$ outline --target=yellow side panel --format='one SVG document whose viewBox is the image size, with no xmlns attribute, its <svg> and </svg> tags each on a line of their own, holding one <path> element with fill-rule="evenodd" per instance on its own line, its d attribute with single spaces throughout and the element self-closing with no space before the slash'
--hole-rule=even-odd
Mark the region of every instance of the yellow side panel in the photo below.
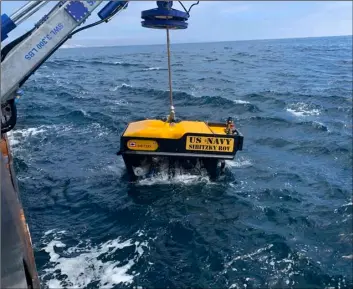
<svg viewBox="0 0 353 289">
<path fill-rule="evenodd" d="M 205 122 L 189 121 L 182 121 L 178 123 L 172 124 L 164 122 L 160 120 L 146 120 L 130 123 L 124 134 L 124 137 L 134 137 L 157 138 L 176 139 L 180 139 L 184 134 L 189 133 L 210 134 L 208 135 L 219 134 L 225 134 L 224 128 L 212 127 L 210 128 Z"/>
<path fill-rule="evenodd" d="M 226 135 L 225 128 L 226 127 L 216 127 L 210 126 L 210 128 L 213 132 L 215 134 Z"/>
</svg>

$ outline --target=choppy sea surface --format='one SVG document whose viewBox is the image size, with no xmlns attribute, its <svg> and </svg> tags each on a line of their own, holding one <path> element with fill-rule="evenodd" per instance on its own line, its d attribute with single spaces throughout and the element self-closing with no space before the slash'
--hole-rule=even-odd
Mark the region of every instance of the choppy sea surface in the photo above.
<svg viewBox="0 0 353 289">
<path fill-rule="evenodd" d="M 129 122 L 146 118 L 165 117 L 168 113 L 168 78 L 165 45 L 121 47 L 60 49 L 31 77 L 23 88 L 25 93 L 18 103 L 18 124 L 10 135 L 22 200 L 31 231 L 37 265 L 43 288 L 73 287 L 80 288 L 352 288 L 352 209 L 352 37 L 347 37 L 314 38 L 172 45 L 172 73 L 176 114 L 179 119 L 225 121 L 229 115 L 234 117 L 236 126 L 244 135 L 244 146 L 233 161 L 227 163 L 226 178 L 213 183 L 205 176 L 178 175 L 172 180 L 156 177 L 133 184 L 128 182 L 122 159 L 116 155 L 120 144 L 120 136 Z"/>
</svg>

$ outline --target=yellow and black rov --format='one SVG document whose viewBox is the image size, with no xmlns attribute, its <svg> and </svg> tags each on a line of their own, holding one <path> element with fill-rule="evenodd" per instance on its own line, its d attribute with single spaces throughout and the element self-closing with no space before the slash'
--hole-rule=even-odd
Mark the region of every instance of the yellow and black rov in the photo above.
<svg viewBox="0 0 353 289">
<path fill-rule="evenodd" d="M 225 160 L 233 160 L 238 150 L 242 150 L 243 142 L 243 136 L 234 126 L 233 119 L 229 118 L 226 123 L 211 123 L 199 121 L 188 121 L 172 122 L 153 119 L 140 121 L 129 123 L 121 137 L 120 151 L 117 154 L 122 156 L 129 176 L 131 181 L 157 174 L 167 172 L 170 177 L 174 176 L 177 170 L 192 174 L 199 174 L 202 170 L 206 171 L 211 180 L 215 180 L 219 175 L 223 174 L 225 167 Z"/>
<path fill-rule="evenodd" d="M 165 29 L 167 38 L 168 73 L 169 79 L 170 115 L 166 121 L 154 119 L 138 121 L 129 123 L 121 137 L 120 150 L 117 155 L 122 155 L 128 174 L 132 180 L 160 173 L 168 172 L 170 176 L 174 175 L 179 168 L 192 174 L 199 174 L 206 170 L 211 179 L 216 179 L 218 175 L 224 171 L 225 165 L 225 160 L 232 160 L 238 150 L 242 150 L 243 142 L 243 136 L 234 126 L 233 120 L 229 117 L 226 123 L 211 123 L 199 121 L 175 121 L 172 87 L 169 30 L 184 29 L 188 27 L 187 21 L 190 15 L 190 10 L 195 4 L 191 5 L 188 11 L 183 12 L 172 8 L 173 1 L 157 1 L 158 8 L 142 11 L 142 27 L 157 29 Z"/>
</svg>

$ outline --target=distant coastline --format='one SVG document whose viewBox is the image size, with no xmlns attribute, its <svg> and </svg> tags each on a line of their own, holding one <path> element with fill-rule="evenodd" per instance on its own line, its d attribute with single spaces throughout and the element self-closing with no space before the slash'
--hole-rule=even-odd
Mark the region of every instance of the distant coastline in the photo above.
<svg viewBox="0 0 353 289">
<path fill-rule="evenodd" d="M 211 41 L 189 42 L 183 42 L 171 43 L 171 45 L 179 45 L 200 44 L 223 43 L 243 42 L 262 41 L 277 41 L 294 40 L 309 39 L 332 38 L 353 37 L 353 35 L 339 35 L 337 36 L 316 36 L 304 37 L 282 38 L 276 38 L 260 39 L 238 40 Z M 122 47 L 145 46 L 158 46 L 165 45 L 165 43 L 158 43 L 154 44 L 118 44 L 96 45 L 89 45 L 69 44 L 65 44 L 59 49 L 64 49 L 85 48 L 93 48 L 116 47 Z"/>
</svg>

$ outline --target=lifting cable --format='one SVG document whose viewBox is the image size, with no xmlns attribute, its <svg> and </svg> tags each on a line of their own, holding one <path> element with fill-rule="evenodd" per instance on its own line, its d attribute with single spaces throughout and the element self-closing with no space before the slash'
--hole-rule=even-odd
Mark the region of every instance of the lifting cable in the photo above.
<svg viewBox="0 0 353 289">
<path fill-rule="evenodd" d="M 174 110 L 173 103 L 172 83 L 171 69 L 170 52 L 170 40 L 169 33 L 169 29 L 167 26 L 166 30 L 167 40 L 167 46 L 168 64 L 168 68 L 169 82 L 170 100 L 171 111 Z"/>
<path fill-rule="evenodd" d="M 158 8 L 149 10 L 143 11 L 141 17 L 143 19 L 142 26 L 148 28 L 162 29 L 166 29 L 167 46 L 168 68 L 169 87 L 170 109 L 170 113 L 168 117 L 167 122 L 171 123 L 175 122 L 175 116 L 173 100 L 172 79 L 171 66 L 170 43 L 170 29 L 185 29 L 188 27 L 188 23 L 186 22 L 190 16 L 190 12 L 192 7 L 199 4 L 199 1 L 191 5 L 188 10 L 186 8 L 181 1 L 178 1 L 183 8 L 185 12 L 174 9 L 172 9 L 173 1 L 157 1 Z"/>
<path fill-rule="evenodd" d="M 172 123 L 173 122 L 175 121 L 175 114 L 173 102 L 172 80 L 171 69 L 171 65 L 170 46 L 170 37 L 169 28 L 167 25 L 166 29 L 167 45 L 167 49 L 168 67 L 168 71 L 169 85 L 169 89 L 170 107 L 170 114 L 167 121 Z M 171 5 L 167 8 L 170 10 L 171 9 Z"/>
<path fill-rule="evenodd" d="M 172 81 L 171 69 L 171 65 L 170 46 L 170 37 L 169 28 L 170 27 L 166 26 L 167 47 L 168 64 L 168 68 L 169 88 L 170 108 L 170 114 L 168 118 L 168 122 L 174 122 L 175 120 L 175 114 L 173 100 Z M 190 16 L 190 12 L 193 6 L 198 5 L 199 3 L 199 1 L 198 1 L 190 6 L 188 10 L 185 7 L 182 3 L 181 1 L 178 1 L 185 11 L 188 16 Z M 168 6 L 168 9 L 171 10 L 171 6 Z"/>
</svg>

